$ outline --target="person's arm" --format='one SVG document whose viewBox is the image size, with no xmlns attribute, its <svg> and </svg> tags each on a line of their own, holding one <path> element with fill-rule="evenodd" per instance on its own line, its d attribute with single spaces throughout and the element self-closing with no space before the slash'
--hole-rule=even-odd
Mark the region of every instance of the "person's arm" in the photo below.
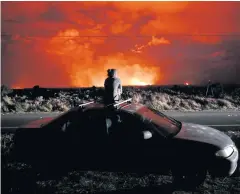
<svg viewBox="0 0 240 194">
<path fill-rule="evenodd" d="M 107 83 L 107 79 L 105 79 L 104 84 L 104 88 L 106 88 Z"/>
<path fill-rule="evenodd" d="M 120 78 L 119 80 L 119 91 L 121 95 L 122 93 L 122 86 Z"/>
</svg>

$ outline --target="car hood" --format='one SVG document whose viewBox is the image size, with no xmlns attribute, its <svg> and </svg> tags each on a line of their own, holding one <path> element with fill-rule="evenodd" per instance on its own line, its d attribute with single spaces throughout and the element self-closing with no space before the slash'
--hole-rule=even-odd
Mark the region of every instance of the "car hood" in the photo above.
<svg viewBox="0 0 240 194">
<path fill-rule="evenodd" d="M 43 118 L 36 120 L 30 122 L 24 125 L 20 126 L 20 128 L 40 128 L 42 125 L 47 123 L 53 120 L 55 118 L 51 117 L 46 117 L 44 118 Z"/>
<path fill-rule="evenodd" d="M 210 144 L 219 148 L 222 149 L 227 146 L 233 144 L 233 142 L 230 137 L 226 135 L 222 132 L 216 129 L 209 127 L 201 125 L 189 123 L 184 123 L 183 121 L 182 126 L 182 127 L 181 131 L 173 138 L 180 139 L 194 141 L 203 143 Z"/>
</svg>

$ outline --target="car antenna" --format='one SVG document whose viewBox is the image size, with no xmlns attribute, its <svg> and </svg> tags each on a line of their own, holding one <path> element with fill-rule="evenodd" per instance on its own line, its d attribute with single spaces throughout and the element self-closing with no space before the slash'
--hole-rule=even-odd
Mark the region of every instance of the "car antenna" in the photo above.
<svg viewBox="0 0 240 194">
<path fill-rule="evenodd" d="M 106 107 L 110 107 L 113 106 L 114 108 L 118 108 L 121 104 L 129 102 L 133 101 L 132 100 L 132 98 L 130 98 L 126 100 L 118 103 L 114 103 L 107 105 L 106 106 Z"/>
<path fill-rule="evenodd" d="M 94 101 L 92 101 L 90 102 L 84 103 L 79 105 L 80 108 L 81 106 L 81 108 L 87 105 L 94 103 Z"/>
</svg>

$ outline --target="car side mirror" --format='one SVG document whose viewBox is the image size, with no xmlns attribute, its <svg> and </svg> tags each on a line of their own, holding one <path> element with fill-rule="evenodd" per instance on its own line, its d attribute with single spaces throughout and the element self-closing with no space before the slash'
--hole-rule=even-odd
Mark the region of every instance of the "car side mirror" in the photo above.
<svg viewBox="0 0 240 194">
<path fill-rule="evenodd" d="M 143 136 L 145 140 L 153 138 L 152 137 L 152 132 L 148 131 L 143 131 Z"/>
</svg>

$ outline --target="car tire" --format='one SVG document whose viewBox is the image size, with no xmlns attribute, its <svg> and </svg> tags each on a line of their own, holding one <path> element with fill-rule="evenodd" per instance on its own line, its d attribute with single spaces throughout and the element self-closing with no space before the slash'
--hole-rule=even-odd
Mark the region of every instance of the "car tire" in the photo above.
<svg viewBox="0 0 240 194">
<path fill-rule="evenodd" d="M 193 171 L 186 174 L 178 172 L 173 170 L 172 172 L 173 180 L 173 184 L 177 187 L 179 187 L 187 189 L 192 189 L 196 188 L 200 186 L 204 183 L 205 179 L 206 179 L 207 171 L 206 169 L 200 169 L 202 170 Z"/>
</svg>

